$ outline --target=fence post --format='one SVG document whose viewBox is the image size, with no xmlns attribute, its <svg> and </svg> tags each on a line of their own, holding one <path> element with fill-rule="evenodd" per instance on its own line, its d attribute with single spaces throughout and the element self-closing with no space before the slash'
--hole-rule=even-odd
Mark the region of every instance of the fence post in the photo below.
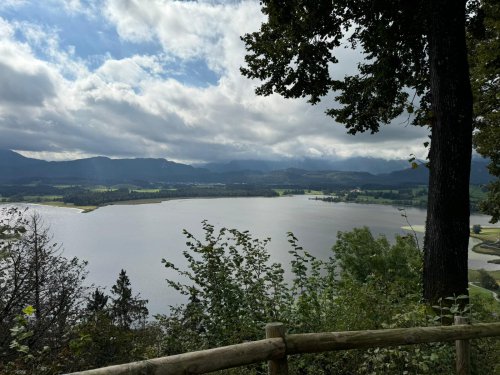
<svg viewBox="0 0 500 375">
<path fill-rule="evenodd" d="M 288 375 L 288 367 L 286 351 L 285 352 L 285 356 L 282 358 L 268 361 L 268 375 Z M 274 338 L 281 337 L 286 344 L 285 336 L 286 334 L 286 329 L 283 323 L 275 322 L 266 324 L 265 328 L 266 334 L 266 338 Z"/>
<path fill-rule="evenodd" d="M 456 367 L 457 375 L 470 375 L 470 340 L 456 340 Z M 468 324 L 466 317 L 456 316 L 454 318 L 454 325 Z"/>
</svg>

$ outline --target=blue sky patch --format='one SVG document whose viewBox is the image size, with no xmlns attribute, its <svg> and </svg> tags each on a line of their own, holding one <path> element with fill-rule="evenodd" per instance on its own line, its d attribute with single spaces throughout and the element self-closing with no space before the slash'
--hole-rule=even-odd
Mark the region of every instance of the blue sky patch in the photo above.
<svg viewBox="0 0 500 375">
<path fill-rule="evenodd" d="M 60 51 L 74 51 L 74 56 L 84 61 L 89 70 L 93 71 L 98 68 L 108 59 L 118 60 L 138 55 L 150 56 L 154 55 L 161 56 L 164 52 L 160 43 L 155 40 L 147 42 L 134 43 L 121 39 L 114 28 L 102 14 L 87 15 L 75 12 L 71 13 L 61 8 L 47 7 L 45 2 L 28 2 L 16 7 L 0 10 L 0 16 L 12 23 L 38 26 L 42 31 L 57 35 Z M 204 87 L 217 84 L 220 77 L 208 67 L 205 61 L 201 59 L 184 60 L 173 58 L 165 62 L 165 73 L 158 75 L 162 78 L 173 78 L 189 86 Z M 37 58 L 48 61 L 52 60 L 44 41 L 39 45 L 30 44 Z M 15 32 L 16 39 L 22 42 L 28 42 L 22 26 Z M 68 79 L 74 79 L 69 75 L 64 76 Z"/>
</svg>

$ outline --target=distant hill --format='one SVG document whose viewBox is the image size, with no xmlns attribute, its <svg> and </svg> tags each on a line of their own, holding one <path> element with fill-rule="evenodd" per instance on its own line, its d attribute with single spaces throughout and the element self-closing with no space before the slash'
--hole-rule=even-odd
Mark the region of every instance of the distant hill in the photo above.
<svg viewBox="0 0 500 375">
<path fill-rule="evenodd" d="M 154 182 L 198 182 L 204 180 L 212 174 L 207 170 L 169 161 L 162 159 L 112 159 L 105 157 L 97 157 L 68 161 L 51 162 L 23 157 L 15 152 L 2 150 L 0 154 L 0 182 L 18 183 L 34 181 L 40 181 L 50 183 L 76 183 L 80 182 L 99 183 L 121 183 L 137 181 Z"/>
<path fill-rule="evenodd" d="M 427 184 L 428 170 L 423 165 L 416 169 L 408 169 L 391 170 L 399 165 L 407 166 L 408 162 L 400 160 L 387 161 L 382 159 L 360 158 L 332 161 L 316 159 L 308 159 L 284 162 L 248 160 L 244 161 L 234 161 L 223 164 L 207 164 L 205 169 L 162 159 L 143 158 L 131 159 L 112 159 L 105 157 L 97 157 L 68 161 L 47 161 L 29 158 L 9 150 L 0 150 L 0 183 L 20 183 L 39 182 L 51 184 L 60 183 L 78 184 L 83 183 L 108 184 L 152 182 L 173 183 L 243 183 L 285 185 L 331 185 L 340 186 Z M 491 180 L 486 167 L 487 161 L 480 159 L 472 161 L 471 184 L 484 184 Z M 297 164 L 302 167 L 289 167 L 287 163 Z M 378 174 L 374 173 L 381 170 L 390 171 Z"/>
<path fill-rule="evenodd" d="M 379 175 L 378 177 L 397 183 L 405 183 L 428 184 L 429 169 L 422 165 L 415 169 L 408 168 L 403 170 L 392 172 L 388 174 Z M 489 173 L 487 167 L 488 160 L 482 159 L 476 159 L 471 161 L 471 168 L 470 183 L 472 184 L 479 185 L 486 184 L 494 178 Z"/>
<path fill-rule="evenodd" d="M 31 179 L 39 170 L 43 170 L 44 166 L 48 165 L 49 162 L 41 160 L 28 158 L 9 150 L 0 150 L 0 182 L 11 182 L 20 179 Z"/>
<path fill-rule="evenodd" d="M 272 171 L 267 173 L 260 173 L 246 176 L 248 182 L 256 184 L 277 185 L 292 185 L 316 187 L 324 186 L 339 187 L 361 186 L 367 184 L 377 184 L 377 176 L 366 172 L 327 171 L 311 171 L 293 168 L 288 169 Z"/>
<path fill-rule="evenodd" d="M 293 168 L 268 172 L 241 173 L 240 178 L 245 178 L 247 182 L 258 184 L 273 184 L 277 185 L 282 184 L 294 185 L 325 186 L 339 187 L 344 186 L 364 186 L 369 185 L 376 186 L 425 185 L 428 183 L 428 169 L 424 166 L 420 166 L 415 169 L 409 168 L 389 173 L 376 175 L 367 172 L 343 171 L 311 171 Z M 471 165 L 471 184 L 480 185 L 488 183 L 493 178 L 487 172 L 486 162 L 482 161 L 473 161 Z"/>
<path fill-rule="evenodd" d="M 315 158 L 294 159 L 280 160 L 235 160 L 224 163 L 215 163 L 201 164 L 199 165 L 211 171 L 220 173 L 250 171 L 267 172 L 290 169 L 290 168 L 311 171 L 323 171 L 327 170 L 357 172 L 368 172 L 373 174 L 388 173 L 406 168 L 410 165 L 407 160 L 387 160 L 379 158 L 359 157 L 343 159 L 335 160 L 331 160 Z"/>
</svg>

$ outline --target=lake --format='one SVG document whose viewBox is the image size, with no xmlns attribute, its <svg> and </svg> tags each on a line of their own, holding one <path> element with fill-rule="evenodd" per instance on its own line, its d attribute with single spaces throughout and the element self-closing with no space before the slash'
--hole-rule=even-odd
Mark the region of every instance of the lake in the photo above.
<svg viewBox="0 0 500 375">
<path fill-rule="evenodd" d="M 167 313 L 169 305 L 181 303 L 184 299 L 166 285 L 165 278 L 175 276 L 165 270 L 160 259 L 165 258 L 177 265 L 184 265 L 182 251 L 187 249 L 182 231 L 186 229 L 195 235 L 202 235 L 201 221 L 205 219 L 217 228 L 224 227 L 248 230 L 257 238 L 271 237 L 273 241 L 268 246 L 273 261 L 282 262 L 287 270 L 290 259 L 286 232 L 293 232 L 304 248 L 316 256 L 326 259 L 330 254 L 338 231 L 348 231 L 355 227 L 368 226 L 374 234 L 382 234 L 391 239 L 397 234 L 408 234 L 400 228 L 408 223 L 395 206 L 355 204 L 351 203 L 331 203 L 312 200 L 307 195 L 275 198 L 229 198 L 172 200 L 153 204 L 131 205 L 114 205 L 103 207 L 88 213 L 82 213 L 76 209 L 31 205 L 35 209 L 39 211 L 50 228 L 56 242 L 63 244 L 65 257 L 75 256 L 88 261 L 89 281 L 110 290 L 122 268 L 126 270 L 131 280 L 133 291 L 148 299 L 150 313 Z M 469 268 L 500 269 L 500 265 L 487 264 L 487 260 L 493 257 L 469 252 Z M 412 225 L 422 225 L 425 221 L 425 210 L 417 208 L 406 208 L 408 219 Z M 471 224 L 488 225 L 489 217 L 484 215 L 472 215 Z"/>
</svg>

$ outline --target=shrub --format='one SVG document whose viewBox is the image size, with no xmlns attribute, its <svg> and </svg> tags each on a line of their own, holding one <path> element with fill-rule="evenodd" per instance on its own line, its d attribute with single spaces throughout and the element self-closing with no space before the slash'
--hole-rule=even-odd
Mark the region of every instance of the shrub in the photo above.
<svg viewBox="0 0 500 375">
<path fill-rule="evenodd" d="M 392 244 L 383 236 L 375 238 L 366 227 L 348 232 L 340 232 L 331 258 L 324 260 L 317 259 L 301 247 L 293 234 L 289 233 L 292 278 L 291 283 L 286 283 L 283 277 L 284 271 L 281 265 L 270 263 L 266 246 L 270 240 L 256 240 L 247 232 L 223 228 L 218 231 L 204 221 L 205 239 L 200 241 L 186 231 L 188 250 L 183 252 L 189 268 L 185 271 L 164 259 L 165 266 L 187 278 L 187 283 L 169 281 L 170 286 L 190 298 L 186 304 L 175 307 L 170 314 L 156 317 L 166 336 L 163 345 L 164 354 L 172 354 L 259 339 L 263 339 L 265 322 L 280 321 L 287 325 L 289 333 L 375 329 L 437 325 L 442 318 L 420 301 L 422 256 L 411 236 L 399 237 Z M 355 350 L 293 356 L 289 357 L 290 374 L 454 374 L 454 346 L 447 343 L 429 344 L 357 351 Z M 486 358 L 495 358 L 494 347 L 476 339 L 473 348 L 474 374 L 491 374 L 494 363 Z M 234 369 L 223 373 L 237 374 L 241 373 L 260 374 L 266 373 L 265 365 L 256 365 L 241 369 Z M 443 314 L 463 314 L 455 298 L 451 307 L 443 307 Z"/>
<path fill-rule="evenodd" d="M 477 272 L 479 272 L 479 282 L 480 284 L 483 288 L 488 289 L 492 291 L 496 291 L 499 290 L 499 286 L 496 281 L 494 277 L 491 276 L 488 272 L 483 269 L 481 269 Z"/>
</svg>

